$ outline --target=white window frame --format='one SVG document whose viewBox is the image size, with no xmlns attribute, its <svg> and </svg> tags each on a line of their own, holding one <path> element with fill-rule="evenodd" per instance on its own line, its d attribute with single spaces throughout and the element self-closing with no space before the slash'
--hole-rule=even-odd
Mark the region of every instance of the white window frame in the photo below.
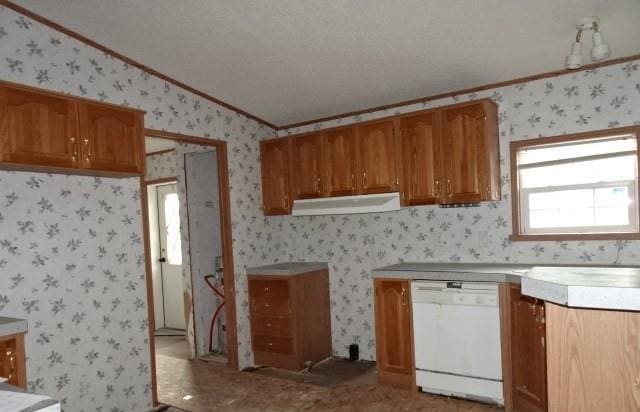
<svg viewBox="0 0 640 412">
<path fill-rule="evenodd" d="M 540 240 L 586 240 L 609 239 L 640 239 L 640 222 L 639 175 L 638 170 L 640 166 L 640 127 L 634 126 L 600 131 L 516 141 L 511 142 L 511 160 L 513 232 L 510 238 L 515 241 Z M 632 202 L 628 205 L 629 215 L 629 225 L 617 226 L 559 227 L 551 228 L 531 228 L 529 224 L 528 194 L 581 189 L 593 189 L 626 186 Z M 520 170 L 530 168 L 563 163 L 569 163 L 630 155 L 636 155 L 635 180 L 629 180 L 613 182 L 590 182 L 585 184 L 549 186 L 525 189 L 521 188 L 520 175 Z M 525 150 L 531 150 L 547 146 L 572 145 L 619 138 L 624 135 L 631 136 L 636 140 L 635 150 L 626 152 L 592 155 L 566 159 L 519 165 L 518 160 L 519 153 Z"/>
</svg>

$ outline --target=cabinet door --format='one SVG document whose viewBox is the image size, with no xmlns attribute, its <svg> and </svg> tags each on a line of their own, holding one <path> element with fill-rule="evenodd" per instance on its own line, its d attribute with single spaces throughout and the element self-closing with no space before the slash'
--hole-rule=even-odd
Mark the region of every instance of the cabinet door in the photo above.
<svg viewBox="0 0 640 412">
<path fill-rule="evenodd" d="M 415 371 L 413 357 L 411 320 L 410 285 L 409 280 L 397 280 L 375 279 L 375 316 L 376 338 L 377 366 L 381 379 L 387 383 L 398 384 L 402 386 L 411 385 Z"/>
<path fill-rule="evenodd" d="M 115 172 L 134 173 L 142 173 L 144 164 L 142 114 L 134 111 L 124 110 L 109 106 L 82 102 L 79 107 L 81 139 L 82 167 L 86 169 Z"/>
<path fill-rule="evenodd" d="M 367 194 L 391 192 L 398 190 L 398 176 L 396 170 L 396 148 L 394 124 L 393 120 L 363 124 L 357 128 L 359 159 L 362 183 L 362 193 Z"/>
<path fill-rule="evenodd" d="M 414 205 L 433 204 L 437 202 L 440 188 L 440 181 L 437 175 L 440 170 L 438 147 L 439 132 L 438 127 L 438 114 L 435 110 L 415 116 L 405 117 L 400 120 L 403 177 L 402 182 L 403 187 L 402 196 L 404 205 Z"/>
<path fill-rule="evenodd" d="M 289 139 L 286 138 L 261 141 L 261 159 L 262 181 L 263 205 L 265 215 L 280 215 L 290 213 L 290 209 L 291 205 L 289 196 L 290 192 L 289 181 Z"/>
<path fill-rule="evenodd" d="M 472 104 L 443 110 L 442 115 L 443 126 L 442 131 L 443 172 L 445 189 L 444 203 L 453 203 L 476 202 L 484 200 L 486 194 L 489 190 L 486 174 L 489 166 L 486 162 L 488 158 L 485 143 L 485 111 L 482 104 Z"/>
<path fill-rule="evenodd" d="M 538 412 L 547 410 L 546 370 L 546 355 L 545 342 L 546 336 L 544 306 L 544 302 L 521 294 L 519 285 L 512 285 L 510 291 L 511 319 L 511 340 L 513 392 L 513 403 L 515 411 L 528 412 Z"/>
<path fill-rule="evenodd" d="M 292 192 L 295 199 L 319 198 L 322 193 L 322 142 L 320 134 L 291 138 L 291 156 L 292 160 L 291 173 Z"/>
<path fill-rule="evenodd" d="M 1 86 L 0 91 L 0 156 L 0 161 L 5 162 L 56 167 L 75 167 L 79 165 L 78 148 L 78 132 L 76 104 L 70 99 L 24 89 Z"/>
<path fill-rule="evenodd" d="M 328 196 L 345 196 L 357 194 L 357 159 L 355 133 L 355 128 L 345 128 L 326 133 L 323 138 L 324 142 L 326 192 Z"/>
</svg>

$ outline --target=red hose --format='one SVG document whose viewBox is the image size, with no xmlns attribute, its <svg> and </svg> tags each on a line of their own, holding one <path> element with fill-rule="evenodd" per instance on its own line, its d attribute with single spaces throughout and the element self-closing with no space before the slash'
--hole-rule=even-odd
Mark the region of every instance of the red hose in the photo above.
<svg viewBox="0 0 640 412">
<path fill-rule="evenodd" d="M 209 352 L 212 352 L 212 335 L 215 322 L 221 310 L 225 303 L 224 298 L 224 294 L 220 290 L 210 283 L 209 279 L 216 277 L 213 275 L 208 275 L 203 278 L 207 284 L 212 290 L 212 291 L 222 299 L 223 299 L 221 303 L 217 306 L 210 324 L 209 343 Z"/>
</svg>

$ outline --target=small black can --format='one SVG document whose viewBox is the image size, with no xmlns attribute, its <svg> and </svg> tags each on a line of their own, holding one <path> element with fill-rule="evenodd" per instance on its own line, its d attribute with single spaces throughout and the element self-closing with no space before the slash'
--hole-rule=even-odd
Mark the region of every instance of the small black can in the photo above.
<svg viewBox="0 0 640 412">
<path fill-rule="evenodd" d="M 349 360 L 351 361 L 355 361 L 359 360 L 359 348 L 358 344 L 351 344 L 349 347 Z"/>
</svg>

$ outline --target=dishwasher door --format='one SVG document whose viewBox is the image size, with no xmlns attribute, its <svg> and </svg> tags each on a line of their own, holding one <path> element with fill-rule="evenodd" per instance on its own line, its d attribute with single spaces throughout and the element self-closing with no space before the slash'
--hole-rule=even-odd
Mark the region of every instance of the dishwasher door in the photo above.
<svg viewBox="0 0 640 412">
<path fill-rule="evenodd" d="M 473 397 L 498 403 L 503 403 L 499 301 L 497 284 L 478 282 L 458 282 L 414 281 L 412 285 L 412 298 L 415 358 L 417 384 L 427 391 L 449 395 Z"/>
</svg>

